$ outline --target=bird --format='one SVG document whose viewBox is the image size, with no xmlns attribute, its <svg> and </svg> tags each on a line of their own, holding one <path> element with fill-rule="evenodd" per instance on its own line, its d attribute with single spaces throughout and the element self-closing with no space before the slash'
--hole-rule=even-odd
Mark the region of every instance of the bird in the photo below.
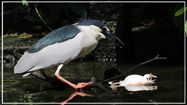
<svg viewBox="0 0 187 105">
<path fill-rule="evenodd" d="M 58 65 L 57 69 L 55 73 L 56 78 L 64 82 L 69 85 L 75 89 L 79 89 L 91 84 L 93 84 L 93 82 L 89 82 L 87 83 L 81 82 L 76 85 L 67 80 L 63 78 L 59 75 L 60 70 L 63 66 L 76 59 L 84 56 L 88 54 L 96 48 L 100 39 L 107 39 L 112 42 L 117 46 L 121 48 L 124 46 L 123 42 L 116 36 L 111 33 L 109 29 L 104 23 L 99 20 L 89 19 L 84 19 L 86 20 L 82 20 L 78 23 L 75 23 L 70 25 L 64 26 L 53 31 L 46 35 L 38 41 L 31 47 L 26 51 L 24 53 L 17 63 L 14 68 L 14 73 L 16 74 L 20 74 L 24 77 L 28 76 L 30 74 L 43 79 L 47 79 L 46 75 L 43 70 L 51 66 Z M 41 70 L 41 72 L 39 73 L 35 71 L 37 70 Z"/>
<path fill-rule="evenodd" d="M 118 85 L 116 84 L 120 85 L 116 87 L 124 86 L 137 85 L 145 85 L 154 84 L 155 82 L 153 81 L 156 81 L 151 79 L 153 78 L 157 78 L 157 76 L 153 75 L 150 73 L 151 74 L 146 74 L 143 76 L 137 74 L 133 74 L 128 76 L 123 80 L 118 82 L 113 83 L 113 81 L 107 82 L 110 84 Z"/>
</svg>

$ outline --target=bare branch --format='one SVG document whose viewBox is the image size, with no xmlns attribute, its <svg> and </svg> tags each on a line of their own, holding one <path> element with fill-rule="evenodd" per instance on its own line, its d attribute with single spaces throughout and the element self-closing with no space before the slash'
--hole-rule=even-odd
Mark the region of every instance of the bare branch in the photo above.
<svg viewBox="0 0 187 105">
<path fill-rule="evenodd" d="M 155 58 L 148 60 L 137 65 L 132 68 L 125 73 L 128 74 L 135 69 L 142 65 L 146 64 L 155 60 L 162 59 L 168 59 L 165 57 L 159 57 L 159 53 Z"/>
<path fill-rule="evenodd" d="M 131 72 L 142 65 L 146 64 L 155 60 L 164 59 L 168 59 L 165 57 L 159 57 L 159 53 L 155 58 L 148 60 L 137 65 L 130 69 L 126 72 L 120 75 L 115 76 L 111 78 L 101 81 L 101 83 L 107 82 L 111 81 L 115 79 L 122 78 L 123 77 L 124 78 L 125 77 Z"/>
</svg>

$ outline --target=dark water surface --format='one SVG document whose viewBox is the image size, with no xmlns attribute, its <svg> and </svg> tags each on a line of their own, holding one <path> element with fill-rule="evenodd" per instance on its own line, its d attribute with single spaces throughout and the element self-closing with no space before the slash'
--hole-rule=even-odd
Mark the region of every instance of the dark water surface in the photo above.
<svg viewBox="0 0 187 105">
<path fill-rule="evenodd" d="M 152 90 L 137 91 L 133 92 L 131 91 L 127 91 L 126 88 L 122 87 L 117 88 L 117 91 L 112 91 L 108 86 L 110 85 L 106 84 L 102 85 L 107 89 L 103 90 L 98 88 L 93 88 L 89 89 L 86 88 L 82 91 L 78 93 L 72 88 L 66 85 L 58 86 L 53 86 L 46 82 L 32 76 L 29 76 L 25 78 L 21 77 L 21 75 L 13 75 L 13 69 L 14 65 L 8 64 L 4 64 L 3 71 L 3 103 L 13 103 L 11 104 L 18 103 L 31 103 L 41 104 L 39 103 L 47 104 L 51 103 L 51 104 L 55 103 L 60 104 L 61 102 L 74 103 L 94 103 L 92 104 L 99 103 L 141 103 L 139 102 L 156 104 L 159 103 L 168 103 L 172 102 L 183 103 L 184 101 L 184 67 L 180 66 L 169 66 L 151 65 L 147 64 L 133 71 L 132 74 L 138 74 L 143 75 L 149 73 L 151 73 L 157 76 L 156 83 L 152 86 L 157 86 L 157 90 Z M 117 68 L 120 72 L 124 72 L 136 65 L 134 64 L 109 64 L 94 62 L 72 62 L 63 67 L 60 73 L 62 77 L 67 79 L 76 84 L 78 82 L 88 82 L 92 77 L 96 77 L 96 82 L 104 79 L 104 71 L 108 68 L 113 67 Z M 46 73 L 50 76 L 53 76 L 55 71 L 57 67 L 56 66 L 46 69 Z M 77 94 L 81 94 L 83 93 L 88 94 L 93 96 L 86 96 L 76 95 Z M 74 95 L 71 99 L 67 99 L 72 95 Z"/>
</svg>

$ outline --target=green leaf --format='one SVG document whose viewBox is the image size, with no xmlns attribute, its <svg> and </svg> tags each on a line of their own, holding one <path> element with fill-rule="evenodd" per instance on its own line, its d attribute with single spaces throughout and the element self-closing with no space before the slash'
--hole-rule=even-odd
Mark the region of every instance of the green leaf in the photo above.
<svg viewBox="0 0 187 105">
<path fill-rule="evenodd" d="M 182 10 L 183 13 L 184 10 L 183 6 L 184 8 L 184 4 L 177 4 L 173 10 L 172 17 L 173 22 L 176 27 L 181 31 L 185 30 L 184 29 L 184 14 L 182 13 L 181 15 L 175 16 L 176 13 L 180 10 Z M 183 9 L 183 10 L 181 9 L 182 7 Z"/>
<path fill-rule="evenodd" d="M 26 0 L 22 0 L 22 4 L 28 6 L 28 2 Z"/>
<path fill-rule="evenodd" d="M 32 8 L 28 8 L 28 13 L 31 9 Z"/>
<path fill-rule="evenodd" d="M 186 9 L 183 7 L 182 8 L 178 10 L 175 14 L 175 16 L 178 16 L 184 13 L 187 9 L 187 6 Z"/>
</svg>

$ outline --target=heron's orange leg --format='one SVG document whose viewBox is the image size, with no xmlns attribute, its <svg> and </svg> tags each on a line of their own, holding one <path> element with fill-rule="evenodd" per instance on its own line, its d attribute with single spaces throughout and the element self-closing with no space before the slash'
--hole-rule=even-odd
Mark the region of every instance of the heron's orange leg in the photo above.
<svg viewBox="0 0 187 105">
<path fill-rule="evenodd" d="M 69 85 L 75 89 L 83 88 L 84 87 L 88 85 L 93 84 L 93 82 L 83 83 L 79 83 L 76 85 L 63 78 L 59 75 L 60 69 L 62 68 L 63 64 L 60 64 L 57 69 L 55 73 L 55 76 L 60 80 L 64 82 Z"/>
</svg>

